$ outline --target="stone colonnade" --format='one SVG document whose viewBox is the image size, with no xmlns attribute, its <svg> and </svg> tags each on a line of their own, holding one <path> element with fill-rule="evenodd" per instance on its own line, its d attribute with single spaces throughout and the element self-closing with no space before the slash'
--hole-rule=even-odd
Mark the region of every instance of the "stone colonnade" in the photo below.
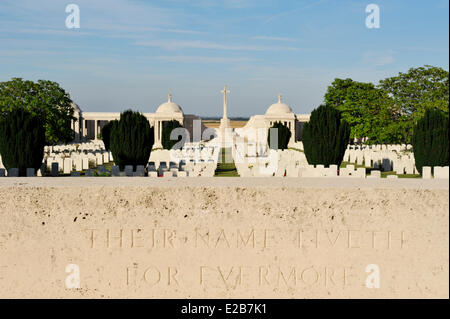
<svg viewBox="0 0 450 319">
<path fill-rule="evenodd" d="M 77 119 L 72 122 L 71 126 L 74 131 L 74 141 L 77 142 L 89 140 L 97 140 L 102 128 L 107 122 L 120 119 L 120 113 L 112 113 L 106 112 L 102 113 L 98 112 L 84 112 L 82 113 L 75 113 L 74 116 Z M 151 127 L 154 127 L 155 141 L 155 146 L 161 146 L 162 132 L 162 126 L 164 121 L 168 121 L 175 120 L 179 121 L 181 125 L 184 125 L 183 120 L 183 116 L 182 114 L 174 116 L 172 115 L 164 115 L 153 113 L 142 114 L 148 119 Z"/>
</svg>

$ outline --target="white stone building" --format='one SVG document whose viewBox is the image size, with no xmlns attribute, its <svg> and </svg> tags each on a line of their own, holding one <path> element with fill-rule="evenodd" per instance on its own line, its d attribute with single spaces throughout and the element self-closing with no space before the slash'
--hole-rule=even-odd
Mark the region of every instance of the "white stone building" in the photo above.
<svg viewBox="0 0 450 319">
<path fill-rule="evenodd" d="M 309 121 L 310 115 L 308 114 L 295 114 L 289 105 L 282 102 L 281 93 L 278 97 L 278 102 L 269 106 L 264 115 L 255 115 L 251 117 L 246 125 L 242 128 L 235 129 L 235 131 L 240 137 L 250 141 L 258 142 L 261 141 L 266 141 L 268 129 L 276 122 L 280 122 L 287 126 L 291 131 L 291 138 L 289 144 L 292 145 L 301 140 L 302 134 L 303 124 Z M 257 134 L 258 131 L 265 133 L 263 134 Z"/>
<path fill-rule="evenodd" d="M 290 106 L 282 102 L 282 96 L 278 95 L 278 102 L 269 106 L 264 114 L 251 116 L 247 124 L 242 128 L 233 129 L 236 136 L 242 138 L 251 143 L 254 142 L 258 143 L 266 141 L 268 129 L 276 122 L 280 122 L 287 126 L 291 131 L 291 139 L 289 145 L 295 148 L 295 143 L 301 140 L 302 134 L 303 124 L 309 121 L 310 114 L 295 114 Z M 203 134 L 206 129 L 198 116 L 185 114 L 180 106 L 171 100 L 173 95 L 169 94 L 168 101 L 162 104 L 157 108 L 155 113 L 143 113 L 149 121 L 151 127 L 154 127 L 155 139 L 154 147 L 161 147 L 162 126 L 164 121 L 176 120 L 186 128 L 189 134 L 189 141 L 200 141 Z M 109 121 L 121 118 L 119 112 L 84 112 L 74 102 L 74 116 L 77 120 L 72 123 L 72 128 L 75 132 L 74 137 L 76 142 L 90 140 L 97 140 L 103 126 Z M 224 135 L 224 131 L 229 128 L 230 122 L 227 116 L 227 95 L 228 91 L 226 86 L 222 92 L 224 95 L 224 113 L 219 130 L 217 130 L 217 135 Z"/>
<path fill-rule="evenodd" d="M 197 116 L 189 114 L 185 114 L 180 106 L 172 101 L 172 94 L 169 94 L 167 102 L 161 104 L 157 109 L 155 113 L 142 113 L 148 120 L 151 127 L 154 127 L 155 139 L 154 147 L 161 147 L 162 126 L 164 121 L 176 120 L 188 130 L 189 134 L 189 140 L 192 141 L 194 134 L 194 125 L 196 124 L 200 129 L 200 134 L 206 129 L 202 123 L 201 125 L 201 119 Z M 72 122 L 72 128 L 74 131 L 74 141 L 77 142 L 89 140 L 97 140 L 101 132 L 101 128 L 108 122 L 112 120 L 120 120 L 120 112 L 83 112 L 78 105 L 73 103 L 75 121 Z M 193 123 L 195 121 L 199 121 L 198 123 Z"/>
</svg>

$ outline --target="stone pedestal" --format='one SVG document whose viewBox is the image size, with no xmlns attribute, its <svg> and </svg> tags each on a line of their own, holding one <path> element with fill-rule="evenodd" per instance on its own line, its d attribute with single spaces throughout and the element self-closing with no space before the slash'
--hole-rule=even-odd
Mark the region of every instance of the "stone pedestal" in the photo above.
<svg viewBox="0 0 450 319">
<path fill-rule="evenodd" d="M 222 118 L 220 121 L 220 128 L 222 129 L 226 128 L 230 128 L 231 126 L 231 122 L 229 118 Z"/>
<path fill-rule="evenodd" d="M 233 146 L 233 129 L 230 127 L 223 127 L 221 126 L 219 130 L 219 134 L 218 138 L 220 142 L 222 148 L 229 148 Z"/>
</svg>

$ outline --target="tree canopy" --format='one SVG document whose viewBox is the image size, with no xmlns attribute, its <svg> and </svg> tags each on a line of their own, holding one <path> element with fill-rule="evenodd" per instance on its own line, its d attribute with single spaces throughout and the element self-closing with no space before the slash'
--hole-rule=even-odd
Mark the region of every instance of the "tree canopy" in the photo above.
<svg viewBox="0 0 450 319">
<path fill-rule="evenodd" d="M 24 108 L 40 118 L 44 127 L 46 140 L 47 144 L 67 143 L 73 140 L 73 131 L 71 127 L 71 121 L 76 119 L 72 116 L 74 112 L 69 94 L 55 82 L 44 80 L 39 80 L 36 82 L 25 80 L 18 78 L 14 78 L 6 82 L 0 82 L 0 115 L 18 108 Z"/>
<path fill-rule="evenodd" d="M 342 118 L 350 125 L 351 129 L 350 136 L 354 138 L 364 137 L 370 134 L 371 127 L 373 123 L 373 117 L 376 113 L 382 97 L 382 93 L 371 83 L 356 82 L 348 78 L 346 79 L 335 79 L 325 95 L 325 101 L 326 105 L 334 107 L 341 112 Z"/>
<path fill-rule="evenodd" d="M 410 69 L 407 73 L 400 73 L 396 76 L 382 80 L 377 86 L 371 83 L 358 82 L 351 79 L 337 79 L 329 86 L 324 99 L 326 104 L 334 107 L 341 112 L 343 119 L 351 126 L 351 138 L 367 138 L 367 144 L 378 144 L 411 143 L 412 128 L 428 109 L 438 109 L 448 114 L 449 84 L 449 72 L 441 68 L 429 66 Z"/>
<path fill-rule="evenodd" d="M 391 99 L 392 112 L 397 115 L 398 125 L 403 131 L 403 139 L 406 143 L 411 141 L 413 128 L 417 121 L 423 117 L 426 111 L 436 109 L 448 114 L 449 110 L 449 72 L 441 68 L 427 65 L 423 67 L 412 68 L 406 73 L 400 73 L 396 76 L 380 81 L 379 88 L 388 94 Z"/>
</svg>

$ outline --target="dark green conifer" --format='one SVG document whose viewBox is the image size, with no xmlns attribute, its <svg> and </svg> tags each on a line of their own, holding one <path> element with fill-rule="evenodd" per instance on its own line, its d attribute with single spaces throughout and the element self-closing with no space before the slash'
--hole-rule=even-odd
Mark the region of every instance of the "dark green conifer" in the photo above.
<svg viewBox="0 0 450 319">
<path fill-rule="evenodd" d="M 45 138 L 45 131 L 43 123 L 39 117 L 32 114 L 23 108 L 15 108 L 11 111 L 6 112 L 0 116 L 0 152 L 3 164 L 7 169 L 18 168 L 20 176 L 26 176 L 26 168 L 34 168 L 36 172 L 41 166 L 44 154 Z"/>
<path fill-rule="evenodd" d="M 116 165 L 117 165 L 123 170 L 126 165 L 133 165 L 134 169 L 135 169 L 137 165 L 147 165 L 154 142 L 154 137 L 153 128 L 151 128 L 148 120 L 145 116 L 138 112 L 128 110 L 121 113 L 119 121 L 113 123 L 112 125 L 110 137 L 110 148 Z"/>
<path fill-rule="evenodd" d="M 416 168 L 417 168 L 421 175 L 423 166 L 449 166 L 449 117 L 441 111 L 436 109 L 433 110 L 427 110 L 423 118 L 419 119 L 413 130 L 412 142 Z"/>
<path fill-rule="evenodd" d="M 339 166 L 342 162 L 345 151 L 349 141 L 350 131 L 348 123 L 341 119 L 341 112 L 330 106 L 322 105 L 312 111 L 309 122 L 305 123 L 303 130 L 303 143 L 305 155 L 309 164 L 314 165 L 322 164 L 327 167 L 334 164 Z"/>
<path fill-rule="evenodd" d="M 178 128 L 182 128 L 183 127 L 179 122 L 175 120 L 170 120 L 172 121 L 164 121 L 162 125 L 162 133 L 161 141 L 163 148 L 169 150 L 173 148 L 175 144 L 181 141 L 182 140 L 182 136 L 177 136 L 177 139 L 171 139 L 170 136 L 173 130 Z"/>
<path fill-rule="evenodd" d="M 268 133 L 268 142 L 270 149 L 279 149 L 284 150 L 288 148 L 288 145 L 292 134 L 290 130 L 287 126 L 280 122 L 275 122 L 269 130 Z M 271 141 L 271 130 L 276 129 L 278 133 L 278 140 L 276 145 L 274 145 Z"/>
<path fill-rule="evenodd" d="M 110 150 L 110 143 L 111 131 L 114 124 L 117 123 L 117 120 L 111 120 L 113 121 L 109 121 L 105 126 L 104 125 L 101 131 L 102 139 L 104 143 L 105 147 L 106 150 Z"/>
</svg>

